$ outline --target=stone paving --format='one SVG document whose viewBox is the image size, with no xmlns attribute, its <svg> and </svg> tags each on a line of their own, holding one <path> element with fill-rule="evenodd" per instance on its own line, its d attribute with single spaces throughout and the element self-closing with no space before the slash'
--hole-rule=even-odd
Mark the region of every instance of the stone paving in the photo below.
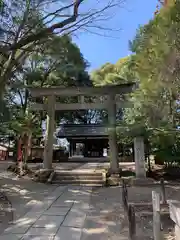
<svg viewBox="0 0 180 240">
<path fill-rule="evenodd" d="M 0 236 L 0 240 L 128 240 L 128 225 L 124 218 L 124 214 L 122 206 L 121 193 L 122 189 L 120 187 L 104 188 L 96 188 L 73 186 L 56 186 L 54 190 L 41 202 L 37 202 L 29 211 L 11 224 Z M 135 187 L 129 188 L 129 202 L 137 203 L 144 202 L 149 202 L 151 198 L 151 193 L 153 189 L 159 191 L 158 186 L 154 186 L 150 187 Z M 148 240 L 152 239 L 152 221 L 142 221 L 146 223 L 145 226 L 141 223 L 137 222 L 137 231 L 139 239 Z M 167 195 L 168 199 L 179 199 L 180 190 L 180 186 L 167 187 Z"/>
<path fill-rule="evenodd" d="M 15 214 L 14 222 L 6 228 L 3 233 L 0 233 L 0 240 L 128 240 L 128 234 L 127 223 L 125 223 L 121 197 L 122 191 L 121 187 L 103 188 L 96 188 L 73 186 L 63 186 L 40 184 L 24 179 L 16 179 L 13 174 L 1 171 L 0 178 L 1 187 L 11 200 Z M 132 187 L 128 189 L 128 196 L 129 202 L 136 203 L 151 201 L 151 196 L 152 190 L 160 191 L 159 185 L 148 187 Z M 142 219 L 140 223 L 137 218 L 138 239 L 148 240 L 152 239 L 152 221 Z M 167 199 L 180 200 L 180 186 L 175 184 L 174 186 L 166 186 L 167 195 Z M 78 168 L 82 169 L 88 167 L 93 168 L 99 164 L 86 164 Z"/>
<path fill-rule="evenodd" d="M 97 169 L 95 170 L 100 169 L 108 169 L 110 165 L 110 163 L 108 162 L 98 162 L 98 159 L 97 162 L 93 161 L 95 162 L 90 162 L 82 164 L 83 165 L 78 166 L 78 169 L 88 169 L 90 170 Z M 124 171 L 126 168 L 126 170 L 130 169 L 131 170 L 135 170 L 135 163 L 133 162 L 121 162 L 120 164 L 119 162 L 120 169 L 121 167 Z"/>
<path fill-rule="evenodd" d="M 22 216 L 26 214 L 33 206 L 38 204 L 42 204 L 45 197 L 49 196 L 51 193 L 56 187 L 57 186 L 50 185 L 46 185 L 41 183 L 37 183 L 32 181 L 28 179 L 19 179 L 15 174 L 8 172 L 4 171 L 0 171 L 0 191 L 7 196 L 12 205 L 13 219 L 14 221 L 18 219 Z M 0 234 L 4 228 L 5 227 L 1 226 L 1 221 L 0 224 Z"/>
<path fill-rule="evenodd" d="M 65 186 L 58 186 L 49 196 L 44 199 L 43 204 L 37 204 L 28 212 L 22 217 L 18 219 L 5 230 L 0 237 L 1 240 L 53 240 L 80 240 L 84 223 L 89 206 L 89 202 L 91 193 L 91 188 L 87 187 Z"/>
</svg>

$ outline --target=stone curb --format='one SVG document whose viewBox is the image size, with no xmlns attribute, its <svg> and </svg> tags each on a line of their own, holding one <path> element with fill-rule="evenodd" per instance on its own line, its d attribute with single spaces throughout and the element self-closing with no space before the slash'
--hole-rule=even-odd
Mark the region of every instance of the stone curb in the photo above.
<svg viewBox="0 0 180 240">
<path fill-rule="evenodd" d="M 55 178 L 56 172 L 54 170 L 50 175 L 47 181 L 47 183 L 51 184 L 54 178 Z"/>
</svg>

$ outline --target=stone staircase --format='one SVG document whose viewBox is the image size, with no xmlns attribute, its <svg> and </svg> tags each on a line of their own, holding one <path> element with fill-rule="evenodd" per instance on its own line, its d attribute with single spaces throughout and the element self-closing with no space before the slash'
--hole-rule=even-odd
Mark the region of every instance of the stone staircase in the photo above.
<svg viewBox="0 0 180 240">
<path fill-rule="evenodd" d="M 59 184 L 66 185 L 70 184 L 73 185 L 92 186 L 104 186 L 106 181 L 104 174 L 102 171 L 86 170 L 82 170 L 78 169 L 80 170 L 70 170 L 56 171 L 52 180 L 52 184 Z"/>
</svg>

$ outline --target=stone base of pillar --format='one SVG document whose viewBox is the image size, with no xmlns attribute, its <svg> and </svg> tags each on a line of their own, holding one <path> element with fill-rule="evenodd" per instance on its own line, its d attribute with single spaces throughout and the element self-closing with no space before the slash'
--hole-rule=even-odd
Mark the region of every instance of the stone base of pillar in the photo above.
<svg viewBox="0 0 180 240">
<path fill-rule="evenodd" d="M 56 172 L 54 171 L 52 173 L 51 171 L 51 175 L 50 173 L 48 180 L 47 181 L 47 183 L 51 184 L 53 181 L 56 175 Z"/>
<path fill-rule="evenodd" d="M 131 184 L 137 186 L 144 186 L 151 185 L 155 183 L 153 179 L 149 178 L 132 178 L 131 182 L 132 180 Z"/>
<path fill-rule="evenodd" d="M 107 175 L 110 176 L 114 174 L 116 175 L 116 174 L 120 176 L 121 176 L 122 169 L 120 168 L 115 169 L 109 168 L 107 171 Z"/>
<path fill-rule="evenodd" d="M 107 185 L 110 186 L 119 186 L 121 177 L 120 176 L 119 172 L 118 174 L 111 174 L 110 178 L 109 176 L 107 180 Z"/>
<path fill-rule="evenodd" d="M 54 169 L 41 169 L 39 170 L 38 170 L 34 173 L 33 180 L 37 182 L 39 182 L 46 183 L 48 180 L 52 172 L 54 172 Z"/>
<path fill-rule="evenodd" d="M 175 238 L 176 240 L 180 240 L 180 227 L 177 225 L 175 225 Z"/>
</svg>

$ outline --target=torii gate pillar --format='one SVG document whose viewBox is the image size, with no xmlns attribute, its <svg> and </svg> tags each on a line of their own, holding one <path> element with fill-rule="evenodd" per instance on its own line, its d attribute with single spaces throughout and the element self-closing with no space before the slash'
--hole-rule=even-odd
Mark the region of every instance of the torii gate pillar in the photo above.
<svg viewBox="0 0 180 240">
<path fill-rule="evenodd" d="M 116 105 L 115 96 L 114 94 L 110 94 L 109 97 L 108 113 L 109 129 L 109 144 L 110 162 L 110 172 L 113 173 L 118 173 L 119 171 L 118 151 L 117 146 L 117 142 L 116 125 Z"/>
<path fill-rule="evenodd" d="M 43 168 L 46 169 L 52 169 L 53 150 L 53 148 L 54 133 L 55 117 L 55 96 L 51 95 L 53 96 L 48 96 L 48 105 L 47 109 L 46 130 L 46 137 L 45 142 L 44 153 Z"/>
</svg>

